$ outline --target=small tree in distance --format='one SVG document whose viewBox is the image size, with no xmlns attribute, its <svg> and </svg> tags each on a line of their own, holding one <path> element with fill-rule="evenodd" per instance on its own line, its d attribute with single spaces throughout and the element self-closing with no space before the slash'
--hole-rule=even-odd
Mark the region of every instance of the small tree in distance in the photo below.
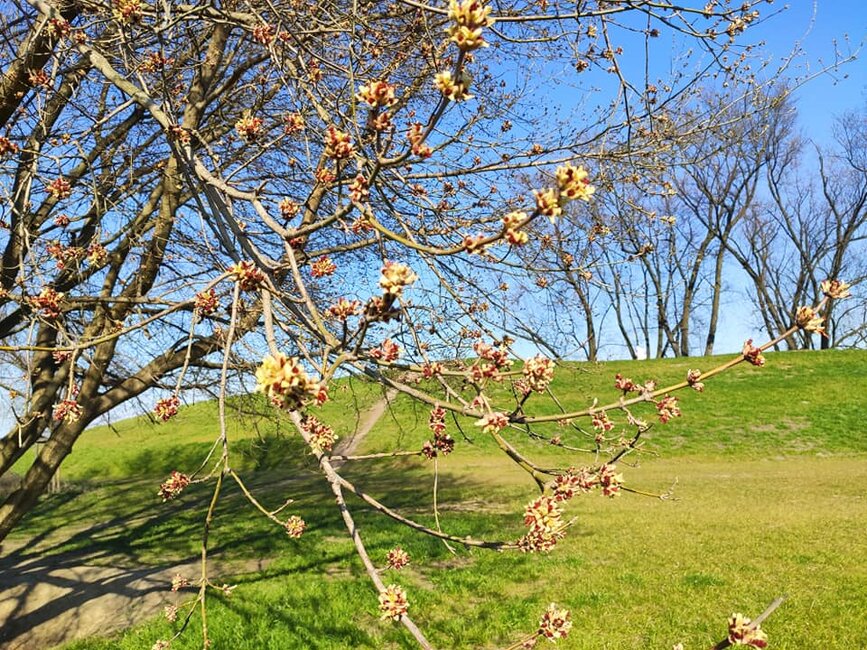
<svg viewBox="0 0 867 650">
<path fill-rule="evenodd" d="M 385 585 L 368 555 L 343 494 L 348 490 L 385 516 L 456 545 L 546 553 L 569 531 L 564 505 L 576 493 L 594 490 L 615 497 L 625 481 L 616 463 L 632 450 L 652 418 L 663 423 L 680 415 L 676 390 L 702 388 L 705 380 L 740 363 L 763 364 L 762 350 L 798 330 L 819 331 L 826 302 L 847 296 L 847 284 L 830 278 L 818 306 L 799 305 L 796 322 L 765 345 L 748 344 L 736 360 L 665 387 L 617 376 L 618 400 L 548 415 L 534 414 L 534 397 L 547 392 L 557 365 L 541 353 L 515 365 L 514 336 L 529 334 L 509 297 L 510 280 L 528 277 L 518 252 L 549 247 L 568 205 L 593 202 L 636 173 L 661 194 L 671 189 L 658 162 L 684 136 L 670 108 L 708 73 L 635 81 L 625 44 L 652 49 L 663 30 L 708 51 L 716 74 L 754 86 L 746 64 L 751 48 L 735 46 L 765 3 L 594 2 L 571 5 L 452 1 L 447 8 L 413 1 L 357 3 L 247 0 L 207 4 L 147 3 L 139 0 L 6 2 L 4 76 L 0 86 L 2 193 L 0 330 L 7 373 L 17 373 L 13 428 L 0 441 L 0 475 L 9 471 L 40 439 L 45 441 L 19 487 L 0 506 L 0 541 L 27 515 L 87 425 L 120 405 L 147 393 L 159 420 L 174 417 L 186 388 L 213 384 L 220 403 L 220 434 L 200 470 L 172 473 L 159 492 L 168 501 L 193 481 L 214 486 L 202 544 L 202 576 L 187 621 L 209 597 L 207 530 L 226 481 L 237 481 L 249 501 L 293 537 L 303 534 L 304 521 L 265 510 L 231 466 L 232 442 L 226 432 L 225 403 L 231 388 L 251 383 L 290 418 L 316 458 L 377 592 L 382 618 L 399 620 L 424 648 L 432 647 L 408 613 L 413 597 L 398 585 Z M 447 430 L 446 415 L 467 421 L 524 470 L 539 490 L 523 512 L 527 533 L 518 540 L 479 540 L 455 536 L 408 519 L 344 478 L 333 460 L 333 430 L 315 414 L 335 379 L 346 373 L 364 376 L 411 397 L 430 409 L 430 441 L 410 454 L 429 458 L 450 453 L 456 443 Z M 580 90 L 582 75 L 602 75 L 617 101 L 586 101 L 578 117 L 551 118 L 546 103 L 558 65 Z M 521 441 L 541 435 L 564 451 L 563 467 L 544 469 L 521 451 Z M 512 648 L 567 635 L 570 614 L 551 605 L 535 631 Z M 727 643 L 764 647 L 759 626 L 738 615 L 732 618 Z M 614 160 L 631 169 L 623 178 L 593 172 Z M 561 420 L 567 433 L 554 439 L 537 427 Z M 591 460 L 575 462 L 579 441 L 592 446 Z M 539 180 L 529 192 L 520 189 L 529 169 Z M 510 386 L 507 400 L 492 386 Z M 630 435 L 613 437 L 615 424 Z"/>
</svg>

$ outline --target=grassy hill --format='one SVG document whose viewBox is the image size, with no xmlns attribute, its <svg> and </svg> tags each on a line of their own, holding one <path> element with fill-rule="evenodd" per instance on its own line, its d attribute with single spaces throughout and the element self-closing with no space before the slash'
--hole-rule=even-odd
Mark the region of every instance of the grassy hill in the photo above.
<svg viewBox="0 0 867 650">
<path fill-rule="evenodd" d="M 663 501 L 627 493 L 612 501 L 594 493 L 574 499 L 566 512 L 580 521 L 549 556 L 455 550 L 382 519 L 356 501 L 350 502 L 375 563 L 383 565 L 386 551 L 400 544 L 414 560 L 404 572 L 385 571 L 385 582 L 400 582 L 409 592 L 411 612 L 438 648 L 500 648 L 534 629 L 541 611 L 552 601 L 571 609 L 575 627 L 561 648 L 626 650 L 634 648 L 707 647 L 723 636 L 726 618 L 733 610 L 755 615 L 775 596 L 788 593 L 788 601 L 765 625 L 775 649 L 815 647 L 861 650 L 867 646 L 867 550 L 863 541 L 867 512 L 863 486 L 867 480 L 867 353 L 856 351 L 769 353 L 766 368 L 739 367 L 710 381 L 704 393 L 682 392 L 683 417 L 651 430 L 643 453 L 622 465 L 628 486 L 654 494 L 673 488 L 674 499 Z M 209 617 L 215 648 L 414 648 L 400 628 L 377 621 L 376 597 L 349 543 L 324 481 L 296 438 L 254 397 L 233 399 L 233 463 L 269 508 L 295 498 L 292 510 L 310 523 L 309 531 L 296 541 L 252 510 L 232 485 L 217 510 L 211 545 L 225 560 L 265 559 L 265 569 L 218 579 L 239 585 L 231 598 L 214 598 Z M 62 470 L 69 490 L 45 498 L 16 537 L 54 536 L 51 554 L 88 549 L 93 555 L 158 566 L 195 557 L 210 486 L 193 486 L 177 501 L 160 505 L 155 490 L 170 469 L 193 470 L 216 436 L 215 404 L 203 403 L 184 408 L 174 422 L 157 425 L 142 417 L 86 432 Z M 457 451 L 438 462 L 440 522 L 452 534 L 513 539 L 523 534 L 522 508 L 535 495 L 533 483 L 468 422 L 463 435 L 450 423 Z M 661 384 L 681 380 L 691 366 L 706 370 L 727 358 L 576 364 L 559 369 L 553 387 L 569 410 L 616 398 L 614 372 Z M 420 458 L 347 464 L 346 476 L 400 512 L 432 526 L 433 464 Z M 400 397 L 363 442 L 362 452 L 417 449 L 426 437 L 427 411 Z M 344 437 L 353 434 L 361 413 L 381 395 L 380 388 L 354 380 L 336 388 L 321 416 Z M 74 643 L 67 650 L 139 649 L 171 634 L 171 623 L 156 619 L 115 638 Z M 540 464 L 587 464 L 588 456 L 563 460 L 561 451 L 513 431 L 508 439 Z M 202 647 L 195 628 L 171 647 Z M 533 412 L 555 412 L 556 405 L 534 397 Z M 180 599 L 166 589 L 167 603 Z"/>
</svg>

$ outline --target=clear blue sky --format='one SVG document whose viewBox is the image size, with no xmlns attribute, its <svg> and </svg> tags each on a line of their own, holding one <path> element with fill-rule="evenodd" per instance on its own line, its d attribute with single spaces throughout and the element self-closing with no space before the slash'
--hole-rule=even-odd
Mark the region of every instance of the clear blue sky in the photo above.
<svg viewBox="0 0 867 650">
<path fill-rule="evenodd" d="M 768 53 L 779 59 L 786 55 L 797 42 L 804 53 L 796 59 L 794 71 L 797 75 L 821 70 L 823 66 L 834 62 L 835 40 L 838 48 L 844 55 L 857 50 L 867 42 L 867 2 L 863 0 L 794 0 L 787 9 L 766 24 L 757 26 L 755 34 L 766 41 Z M 857 60 L 812 80 L 796 92 L 797 103 L 800 113 L 802 126 L 807 134 L 820 141 L 830 138 L 830 127 L 835 115 L 845 111 L 863 108 L 867 105 L 867 65 L 860 55 Z"/>
</svg>

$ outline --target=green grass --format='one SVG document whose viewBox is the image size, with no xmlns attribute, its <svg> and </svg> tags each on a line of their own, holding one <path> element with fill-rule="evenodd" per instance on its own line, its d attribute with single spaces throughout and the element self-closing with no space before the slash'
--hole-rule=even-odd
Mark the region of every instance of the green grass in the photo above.
<svg viewBox="0 0 867 650">
<path fill-rule="evenodd" d="M 862 435 L 867 417 L 867 402 L 862 395 L 867 386 L 867 355 L 862 351 L 832 351 L 824 352 L 768 353 L 766 366 L 758 368 L 743 364 L 708 381 L 704 393 L 687 390 L 677 393 L 684 414 L 665 425 L 657 424 L 644 437 L 646 451 L 670 457 L 675 455 L 746 456 L 832 455 L 867 452 L 867 436 Z M 568 364 L 557 370 L 552 388 L 566 411 L 586 409 L 597 397 L 600 404 L 615 402 L 620 394 L 613 386 L 615 372 L 642 382 L 655 379 L 659 388 L 684 380 L 689 368 L 708 370 L 732 358 L 725 357 L 576 364 Z M 403 396 L 393 410 L 394 417 L 386 420 L 367 441 L 370 448 L 382 449 L 419 444 L 426 436 L 427 408 Z M 515 430 L 506 437 L 529 453 L 561 457 L 561 453 L 543 442 L 528 441 L 525 435 Z M 587 448 L 592 438 L 553 424 L 539 429 L 562 437 L 564 443 Z M 534 395 L 525 410 L 531 414 L 557 414 L 557 406 L 545 397 Z M 466 433 L 485 456 L 495 446 L 490 440 L 482 438 L 470 420 L 462 422 Z M 633 414 L 655 423 L 655 409 L 652 404 L 633 407 Z M 505 411 L 512 408 L 504 389 L 494 393 Z M 624 418 L 613 412 L 610 417 L 622 426 Z M 588 421 L 578 423 L 591 431 Z"/>
<path fill-rule="evenodd" d="M 414 563 L 401 573 L 386 571 L 385 582 L 399 582 L 409 593 L 412 614 L 438 648 L 497 648 L 531 633 L 549 601 L 571 609 L 575 628 L 559 648 L 624 650 L 669 647 L 681 640 L 687 648 L 706 648 L 723 636 L 726 617 L 735 610 L 754 616 L 777 595 L 788 594 L 785 605 L 765 624 L 773 649 L 821 648 L 856 650 L 867 648 L 867 552 L 862 535 L 867 526 L 867 446 L 863 434 L 867 413 L 867 355 L 863 352 L 769 354 L 766 368 L 740 367 L 709 382 L 705 394 L 682 393 L 683 418 L 653 428 L 643 455 L 631 457 L 636 467 L 623 466 L 628 486 L 658 494 L 674 486 L 674 499 L 664 501 L 628 494 L 612 500 L 593 494 L 576 497 L 567 509 L 579 522 L 549 556 L 455 550 L 385 520 L 353 500 L 349 501 L 374 561 L 382 566 L 387 550 L 399 544 L 409 551 Z M 213 597 L 209 605 L 209 624 L 215 648 L 414 648 L 401 628 L 378 621 L 375 594 L 348 540 L 326 485 L 296 439 L 268 418 L 245 416 L 232 430 L 234 462 L 269 508 L 296 498 L 290 510 L 309 521 L 309 531 L 297 542 L 245 505 L 239 491 L 230 485 L 217 511 L 211 545 L 223 562 L 265 558 L 265 569 L 217 579 L 239 585 L 231 598 Z M 49 553 L 86 552 L 96 559 L 121 555 L 132 565 L 168 565 L 195 557 L 210 485 L 193 486 L 176 502 L 160 505 L 154 493 L 166 470 L 192 469 L 215 435 L 214 404 L 200 404 L 183 410 L 176 423 L 152 426 L 141 419 L 87 432 L 63 469 L 73 490 L 45 498 L 17 536 L 43 536 Z M 455 535 L 512 539 L 522 534 L 521 509 L 534 495 L 533 483 L 469 423 L 466 441 L 450 422 L 458 450 L 439 462 L 441 523 Z M 554 389 L 570 410 L 616 397 L 612 376 L 619 371 L 637 380 L 678 381 L 690 367 L 709 368 L 721 358 L 572 366 L 558 370 Z M 349 478 L 404 514 L 431 525 L 432 463 L 413 458 L 346 467 Z M 364 452 L 417 447 L 426 436 L 427 411 L 401 398 L 365 441 Z M 350 389 L 338 388 L 322 417 L 346 435 L 354 429 L 354 412 L 375 400 L 379 389 L 356 381 Z M 156 619 L 113 638 L 88 640 L 68 645 L 65 650 L 140 649 L 171 633 L 172 624 Z M 541 464 L 586 464 L 588 457 L 562 458 L 562 451 L 512 432 L 508 438 Z M 202 647 L 195 625 L 172 648 Z M 582 434 L 559 429 L 565 442 L 587 444 Z M 538 396 L 531 410 L 555 412 Z M 167 603 L 179 599 L 166 590 Z"/>
</svg>

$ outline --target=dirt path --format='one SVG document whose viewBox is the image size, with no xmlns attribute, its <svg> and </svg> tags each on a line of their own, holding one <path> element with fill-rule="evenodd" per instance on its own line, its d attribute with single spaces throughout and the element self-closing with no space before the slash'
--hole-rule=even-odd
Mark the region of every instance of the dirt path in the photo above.
<svg viewBox="0 0 867 650">
<path fill-rule="evenodd" d="M 170 590 L 171 579 L 177 574 L 192 576 L 199 570 L 196 561 L 155 567 L 138 567 L 126 557 L 105 555 L 87 550 L 64 553 L 51 552 L 52 546 L 63 540 L 38 539 L 25 542 L 7 540 L 0 551 L 0 650 L 46 650 L 68 642 L 97 634 L 104 635 L 121 630 L 159 614 L 164 606 L 178 600 Z M 360 417 L 355 434 L 339 443 L 335 454 L 352 455 L 398 395 L 392 388 Z M 264 561 L 222 564 L 217 560 L 213 572 L 224 575 L 247 573 L 264 568 Z M 69 530 L 57 532 L 69 535 Z"/>
<path fill-rule="evenodd" d="M 120 566 L 103 566 L 76 563 L 82 558 L 52 556 L 43 562 L 37 557 L 9 566 L 4 558 L 0 563 L 0 619 L 4 623 L 0 629 L 0 650 L 48 649 L 62 643 L 96 634 L 108 634 L 155 615 L 167 604 L 173 601 L 169 588 L 174 574 L 193 575 L 194 563 L 161 568 L 144 568 L 132 569 Z"/>
<path fill-rule="evenodd" d="M 45 650 L 75 640 L 98 634 L 105 635 L 128 627 L 159 614 L 167 604 L 174 604 L 181 597 L 170 590 L 172 579 L 177 574 L 189 577 L 196 575 L 200 569 L 199 563 L 192 559 L 188 562 L 154 567 L 131 566 L 129 558 L 95 553 L 86 550 L 65 553 L 45 554 L 45 540 L 34 546 L 5 542 L 0 563 L 0 650 Z M 215 576 L 246 573 L 264 569 L 268 561 L 259 560 L 225 563 L 217 559 L 209 569 Z"/>
<path fill-rule="evenodd" d="M 339 442 L 336 446 L 334 453 L 336 455 L 351 455 L 355 453 L 364 439 L 383 415 L 398 395 L 398 389 L 390 388 L 370 409 L 363 413 L 359 421 L 356 431 L 351 437 Z M 340 461 L 334 461 L 335 466 L 339 466 Z"/>
</svg>

